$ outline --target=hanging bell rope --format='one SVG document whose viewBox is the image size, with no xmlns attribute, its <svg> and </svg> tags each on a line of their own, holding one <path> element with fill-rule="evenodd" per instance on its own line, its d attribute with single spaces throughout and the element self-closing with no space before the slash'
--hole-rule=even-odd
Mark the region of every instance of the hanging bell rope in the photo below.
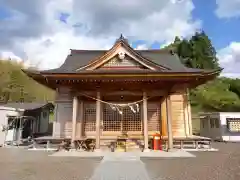
<svg viewBox="0 0 240 180">
<path fill-rule="evenodd" d="M 127 107 L 129 107 L 133 113 L 136 113 L 140 111 L 139 104 L 140 103 L 144 101 L 145 99 L 147 100 L 151 98 L 152 97 L 145 98 L 144 100 L 144 98 L 138 101 L 133 102 L 124 104 L 122 103 L 116 104 L 118 103 L 113 103 L 107 102 L 97 98 L 93 97 L 90 96 L 82 93 L 79 93 L 82 95 L 86 97 L 90 98 L 94 100 L 99 101 L 108 105 L 109 105 L 112 110 L 117 111 L 118 111 L 118 113 L 122 115 L 123 113 L 122 108 Z M 133 107 L 136 106 L 136 109 Z"/>
<path fill-rule="evenodd" d="M 94 97 L 92 97 L 88 95 L 82 93 L 78 93 L 86 97 L 90 98 L 94 100 L 99 101 L 106 104 L 114 106 L 127 107 L 133 105 L 135 105 L 142 102 L 146 99 L 147 100 L 151 98 L 153 97 L 144 98 L 140 100 L 134 102 L 123 104 L 125 103 L 118 103 L 120 104 L 114 103 L 112 103 L 104 101 L 100 99 L 98 99 Z"/>
</svg>

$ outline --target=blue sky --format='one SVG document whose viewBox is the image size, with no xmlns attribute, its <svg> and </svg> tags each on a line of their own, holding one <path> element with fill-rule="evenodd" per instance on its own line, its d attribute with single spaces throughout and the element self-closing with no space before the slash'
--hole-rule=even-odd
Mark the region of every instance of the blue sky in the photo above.
<svg viewBox="0 0 240 180">
<path fill-rule="evenodd" d="M 12 57 L 23 60 L 34 66 L 39 66 L 44 69 L 53 68 L 57 67 L 62 64 L 69 52 L 69 49 L 109 49 L 121 33 L 128 38 L 133 47 L 139 49 L 153 48 L 158 50 L 161 46 L 172 42 L 175 36 L 186 38 L 191 36 L 195 32 L 200 29 L 204 30 L 211 40 L 217 52 L 221 66 L 225 68 L 224 73 L 228 76 L 236 76 L 240 77 L 240 33 L 238 32 L 240 27 L 240 0 L 135 0 L 124 0 L 118 1 L 100 0 L 102 1 L 68 0 L 24 0 L 25 4 L 15 0 L 11 1 L 3 1 L 0 5 L 0 58 L 7 58 Z"/>
<path fill-rule="evenodd" d="M 202 28 L 208 35 L 211 39 L 213 44 L 216 49 L 220 49 L 223 48 L 233 41 L 240 41 L 240 35 L 239 31 L 240 25 L 240 19 L 238 18 L 227 18 L 221 19 L 216 16 L 215 11 L 217 8 L 216 2 L 212 0 L 194 0 L 193 2 L 195 6 L 195 10 L 193 10 L 193 18 L 202 20 Z"/>
<path fill-rule="evenodd" d="M 240 19 L 239 17 L 227 18 L 218 18 L 215 12 L 216 8 L 217 10 L 217 5 L 215 0 L 193 0 L 194 7 L 195 7 L 193 11 L 192 12 L 192 16 L 193 20 L 201 20 L 202 24 L 201 30 L 202 28 L 208 35 L 211 39 L 213 44 L 216 49 L 220 49 L 225 47 L 230 43 L 233 41 L 240 41 L 240 35 L 239 31 L 240 25 Z M 9 9 L 5 7 L 0 5 L 0 20 L 6 20 L 6 19 L 11 17 L 12 16 L 12 12 L 11 11 L 15 9 Z M 67 24 L 68 20 L 71 15 L 71 13 L 60 11 L 59 14 L 59 20 L 62 22 Z M 139 39 L 139 40 L 134 41 L 132 42 L 134 47 L 138 47 L 137 46 L 142 44 L 146 44 L 146 40 Z M 159 46 L 164 42 L 161 42 L 156 39 L 155 41 L 151 43 L 151 48 L 159 48 Z"/>
<path fill-rule="evenodd" d="M 196 20 L 201 20 L 202 24 L 202 25 L 201 29 L 204 30 L 209 37 L 211 39 L 214 46 L 217 50 L 225 47 L 230 43 L 234 41 L 240 42 L 240 35 L 239 31 L 240 27 L 240 18 L 236 17 L 230 18 L 221 18 L 223 19 L 218 18 L 215 12 L 217 8 L 217 6 L 216 1 L 212 0 L 193 0 L 193 5 L 194 4 L 195 8 L 192 13 L 192 18 Z M 157 41 L 152 44 L 151 43 L 151 48 L 155 49 L 159 48 L 160 45 L 161 47 L 161 43 L 156 40 Z M 136 47 L 141 44 L 145 44 L 145 41 L 141 40 L 137 41 L 134 41 L 132 46 Z"/>
<path fill-rule="evenodd" d="M 11 16 L 11 13 L 6 9 L 0 6 L 0 19 L 2 20 L 7 18 Z"/>
</svg>

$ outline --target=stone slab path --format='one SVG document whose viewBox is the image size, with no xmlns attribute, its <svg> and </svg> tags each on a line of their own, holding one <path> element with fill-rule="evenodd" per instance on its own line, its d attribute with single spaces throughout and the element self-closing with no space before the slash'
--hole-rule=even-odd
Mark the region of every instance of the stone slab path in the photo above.
<svg viewBox="0 0 240 180">
<path fill-rule="evenodd" d="M 121 156 L 105 156 L 103 160 L 95 170 L 90 180 L 150 180 L 149 176 L 145 167 L 144 163 L 141 161 L 139 156 L 128 155 L 125 155 Z"/>
<path fill-rule="evenodd" d="M 185 158 L 194 157 L 196 156 L 186 151 L 178 150 L 177 151 L 169 152 L 160 151 L 158 152 L 154 151 L 146 152 L 103 152 L 105 151 L 99 152 L 81 152 L 73 151 L 67 152 L 61 151 L 53 154 L 50 156 L 75 156 L 83 158 L 98 157 L 104 158 L 94 170 L 90 180 L 150 180 L 149 176 L 146 169 L 145 164 L 141 160 L 141 158 L 154 158 L 152 159 L 161 158 Z"/>
<path fill-rule="evenodd" d="M 63 157 L 69 157 L 73 156 L 80 157 L 84 157 L 88 158 L 93 157 L 115 158 L 119 157 L 123 158 L 124 157 L 128 157 L 137 156 L 143 158 L 181 158 L 196 157 L 193 154 L 186 151 L 180 150 L 175 150 L 177 151 L 169 152 L 161 151 L 155 152 L 157 151 L 143 152 L 111 152 L 107 151 L 99 152 L 90 152 L 80 151 L 82 152 L 76 151 L 62 151 L 56 152 L 50 155 L 50 156 Z"/>
</svg>

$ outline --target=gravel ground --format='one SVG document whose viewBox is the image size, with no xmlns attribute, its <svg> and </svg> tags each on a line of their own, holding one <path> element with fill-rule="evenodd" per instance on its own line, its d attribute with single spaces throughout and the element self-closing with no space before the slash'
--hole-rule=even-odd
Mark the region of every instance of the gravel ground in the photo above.
<svg viewBox="0 0 240 180">
<path fill-rule="evenodd" d="M 240 180 L 240 143 L 230 143 L 226 144 L 222 143 L 217 143 L 213 146 L 221 150 L 218 152 L 193 152 L 198 157 L 194 158 L 184 158 L 162 159 L 142 159 L 151 180 L 195 180 Z M 101 161 L 99 158 L 83 159 L 75 157 L 49 157 L 47 152 L 28 151 L 21 149 L 2 149 L 0 151 L 0 173 L 1 175 L 0 180 L 86 180 L 90 178 L 94 171 Z M 127 180 L 127 178 L 123 179 Z"/>
<path fill-rule="evenodd" d="M 198 157 L 194 158 L 186 158 L 153 160 L 145 159 L 141 159 L 145 164 L 147 170 L 151 180 L 160 180 L 164 179 L 169 180 L 240 180 L 240 143 L 214 143 L 214 148 L 218 148 L 220 150 L 217 152 L 193 152 Z"/>
</svg>

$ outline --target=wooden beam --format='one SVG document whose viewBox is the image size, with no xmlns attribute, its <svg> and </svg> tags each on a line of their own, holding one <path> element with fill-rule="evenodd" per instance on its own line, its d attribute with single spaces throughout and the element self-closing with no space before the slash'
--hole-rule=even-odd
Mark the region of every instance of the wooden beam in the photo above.
<svg viewBox="0 0 240 180">
<path fill-rule="evenodd" d="M 131 96 L 142 96 L 143 92 L 141 91 L 130 91 L 126 90 L 120 91 L 114 91 L 102 90 L 101 92 L 101 96 L 126 96 L 124 95 Z M 166 91 L 164 90 L 151 90 L 153 91 L 148 91 L 148 96 L 162 96 L 166 95 Z M 78 91 L 77 94 L 83 96 L 83 95 L 92 96 L 96 97 L 97 92 L 95 91 Z"/>
<path fill-rule="evenodd" d="M 88 72 L 90 73 L 81 73 L 71 74 L 73 73 L 67 74 L 68 73 L 60 74 L 45 74 L 41 76 L 47 77 L 66 78 L 85 78 L 83 79 L 90 78 L 98 79 L 105 78 L 120 78 L 125 79 L 127 78 L 132 79 L 137 77 L 138 78 L 150 79 L 154 79 L 155 77 L 168 78 L 176 78 L 180 79 L 180 77 L 187 79 L 190 79 L 190 77 L 202 77 L 200 78 L 211 76 L 209 75 L 205 75 L 204 77 L 202 73 L 194 73 L 178 72 L 171 73 L 157 72 L 154 71 L 147 74 L 145 73 L 147 72 L 139 73 L 108 73 L 104 72 L 100 73 L 91 73 L 91 71 Z"/>
</svg>

